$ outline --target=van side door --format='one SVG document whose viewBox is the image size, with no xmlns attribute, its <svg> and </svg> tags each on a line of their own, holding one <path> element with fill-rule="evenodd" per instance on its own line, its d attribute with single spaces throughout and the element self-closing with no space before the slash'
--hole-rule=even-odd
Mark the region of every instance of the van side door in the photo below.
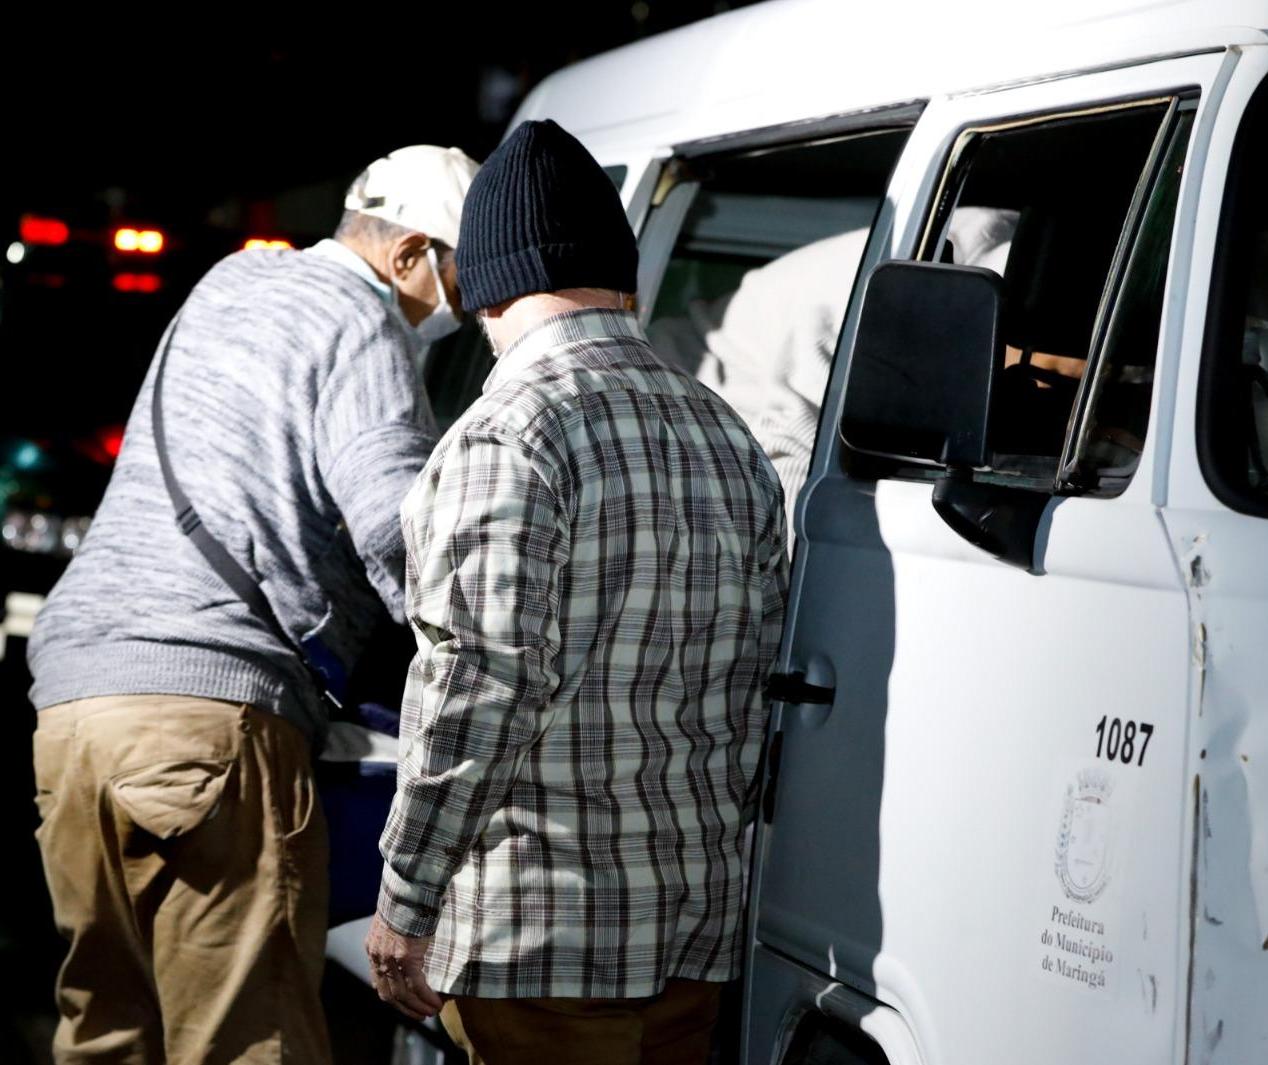
<svg viewBox="0 0 1268 1065">
<path fill-rule="evenodd" d="M 1042 512 L 1035 551 L 1024 568 L 1002 563 L 956 534 L 932 507 L 940 464 L 854 453 L 840 435 L 845 382 L 866 288 L 857 286 L 836 352 L 810 473 L 794 510 L 798 540 L 755 869 L 743 1061 L 767 1063 L 816 1039 L 872 1041 L 868 1058 L 933 1062 L 1173 1062 L 1184 1017 L 1184 911 L 1189 864 L 1185 770 L 1190 646 L 1187 591 L 1160 516 L 1154 478 L 1170 409 L 1172 234 L 1191 222 L 1190 169 L 1201 162 L 1233 58 L 1211 53 L 930 102 L 904 149 L 860 270 L 894 258 L 972 264 L 999 272 L 1006 298 L 1002 374 L 989 463 L 968 475 L 974 483 L 1032 495 Z"/>
</svg>

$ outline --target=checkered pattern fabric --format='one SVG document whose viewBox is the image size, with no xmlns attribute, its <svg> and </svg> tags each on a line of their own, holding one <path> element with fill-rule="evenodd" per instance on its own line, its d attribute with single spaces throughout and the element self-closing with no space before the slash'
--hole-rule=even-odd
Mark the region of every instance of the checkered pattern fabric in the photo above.
<svg viewBox="0 0 1268 1065">
<path fill-rule="evenodd" d="M 720 981 L 736 976 L 739 959 L 742 832 L 751 811 L 766 711 L 761 687 L 778 648 L 787 586 L 784 509 L 778 480 L 762 450 L 736 414 L 705 386 L 658 361 L 632 315 L 589 309 L 550 318 L 501 356 L 481 397 L 442 440 L 402 507 L 407 553 L 407 611 L 419 641 L 404 700 L 398 794 L 380 846 L 386 860 L 379 912 L 400 933 L 436 936 L 426 975 L 440 992 L 488 997 L 636 997 L 658 993 L 670 977 Z"/>
</svg>

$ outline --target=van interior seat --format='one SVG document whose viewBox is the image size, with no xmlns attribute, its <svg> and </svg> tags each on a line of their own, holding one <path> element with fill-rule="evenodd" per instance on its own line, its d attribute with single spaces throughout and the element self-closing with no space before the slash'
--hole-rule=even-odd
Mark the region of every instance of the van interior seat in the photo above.
<svg viewBox="0 0 1268 1065">
<path fill-rule="evenodd" d="M 1081 206 L 1038 204 L 1022 207 L 1004 271 L 1005 305 L 1003 328 L 1005 344 L 1022 351 L 1024 364 L 1032 352 L 1087 360 L 1097 311 L 1119 228 Z M 994 447 L 1000 453 L 1056 456 L 1061 450 L 1078 384 L 1077 379 L 1046 375 L 1041 381 L 1031 367 L 1023 365 L 1008 368 L 995 408 Z"/>
<path fill-rule="evenodd" d="M 1007 306 L 1004 326 L 1005 342 L 1024 351 L 1087 359 L 1097 310 L 1121 223 L 1112 223 L 1090 211 L 1030 205 L 1021 211 L 1004 275 Z"/>
</svg>

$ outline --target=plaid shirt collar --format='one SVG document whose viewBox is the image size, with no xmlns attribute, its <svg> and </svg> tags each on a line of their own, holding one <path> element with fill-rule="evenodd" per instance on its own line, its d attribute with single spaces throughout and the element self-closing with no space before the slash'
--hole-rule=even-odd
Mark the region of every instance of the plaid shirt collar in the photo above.
<svg viewBox="0 0 1268 1065">
<path fill-rule="evenodd" d="M 588 308 L 581 310 L 564 312 L 549 318 L 526 332 L 499 356 L 482 389 L 486 396 L 502 385 L 524 374 L 529 367 L 556 348 L 581 342 L 597 342 L 606 340 L 631 341 L 648 344 L 647 338 L 634 313 L 623 310 Z"/>
</svg>

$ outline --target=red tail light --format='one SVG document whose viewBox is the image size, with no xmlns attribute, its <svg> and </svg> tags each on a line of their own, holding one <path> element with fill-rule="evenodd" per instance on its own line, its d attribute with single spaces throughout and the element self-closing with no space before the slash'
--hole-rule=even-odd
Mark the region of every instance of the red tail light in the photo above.
<svg viewBox="0 0 1268 1065">
<path fill-rule="evenodd" d="M 70 234 L 69 228 L 65 222 L 57 219 L 24 214 L 19 221 L 19 233 L 21 241 L 28 244 L 43 245 L 61 245 L 68 242 Z"/>
<path fill-rule="evenodd" d="M 150 273 L 121 273 L 114 275 L 113 286 L 116 291 L 132 293 L 156 293 L 162 288 L 162 279 L 159 275 Z"/>
<path fill-rule="evenodd" d="M 108 426 L 100 431 L 98 438 L 103 450 L 112 460 L 117 459 L 121 451 L 124 434 L 123 426 Z"/>
<path fill-rule="evenodd" d="M 121 451 L 124 434 L 124 426 L 115 424 L 101 427 L 87 437 L 74 442 L 74 449 L 92 461 L 104 466 L 109 466 L 116 461 Z"/>
</svg>

